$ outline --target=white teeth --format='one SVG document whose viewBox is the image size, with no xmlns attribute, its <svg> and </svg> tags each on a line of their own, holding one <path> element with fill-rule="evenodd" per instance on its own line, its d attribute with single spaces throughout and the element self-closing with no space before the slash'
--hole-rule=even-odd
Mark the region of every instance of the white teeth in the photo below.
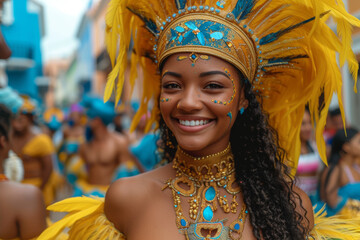
<svg viewBox="0 0 360 240">
<path fill-rule="evenodd" d="M 199 126 L 204 125 L 210 122 L 208 121 L 210 120 L 189 120 L 191 121 L 187 120 L 179 120 L 180 124 L 186 126 Z"/>
</svg>

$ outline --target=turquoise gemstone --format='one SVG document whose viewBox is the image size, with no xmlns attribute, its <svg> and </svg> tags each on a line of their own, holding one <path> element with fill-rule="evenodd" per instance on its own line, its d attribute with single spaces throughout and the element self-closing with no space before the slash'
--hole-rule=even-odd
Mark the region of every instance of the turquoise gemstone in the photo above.
<svg viewBox="0 0 360 240">
<path fill-rule="evenodd" d="M 207 201 L 211 201 L 214 200 L 214 199 L 216 195 L 216 193 L 214 187 L 213 188 L 212 186 L 208 188 L 205 193 L 205 197 Z"/>
<path fill-rule="evenodd" d="M 234 226 L 235 231 L 236 230 L 239 230 L 240 228 L 240 226 L 237 222 Z"/>
<path fill-rule="evenodd" d="M 206 221 L 211 221 L 213 217 L 213 212 L 210 206 L 207 206 L 203 211 L 203 216 Z"/>
<path fill-rule="evenodd" d="M 180 222 L 181 226 L 185 227 L 186 225 L 186 221 L 183 219 L 182 218 Z"/>
</svg>

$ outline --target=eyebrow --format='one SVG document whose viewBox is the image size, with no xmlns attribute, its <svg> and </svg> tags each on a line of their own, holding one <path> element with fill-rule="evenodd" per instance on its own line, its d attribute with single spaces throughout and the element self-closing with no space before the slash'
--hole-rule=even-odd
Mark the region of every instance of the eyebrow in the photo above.
<svg viewBox="0 0 360 240">
<path fill-rule="evenodd" d="M 208 72 L 204 72 L 199 74 L 199 77 L 204 77 L 214 75 L 222 75 L 229 79 L 230 80 L 231 80 L 229 76 L 225 73 L 221 71 L 210 71 Z M 177 78 L 181 78 L 183 76 L 180 74 L 175 72 L 165 71 L 165 72 L 162 76 L 161 78 L 163 78 L 167 75 L 173 76 Z"/>
<path fill-rule="evenodd" d="M 167 71 L 165 71 L 165 72 L 162 76 L 161 78 L 163 78 L 167 75 L 169 75 L 173 76 L 177 78 L 181 78 L 183 76 L 181 74 L 173 72 Z"/>
<path fill-rule="evenodd" d="M 231 80 L 229 76 L 225 73 L 221 71 L 210 71 L 208 72 L 204 72 L 199 75 L 199 77 L 204 77 L 212 75 L 218 75 L 218 74 L 222 75 Z"/>
</svg>

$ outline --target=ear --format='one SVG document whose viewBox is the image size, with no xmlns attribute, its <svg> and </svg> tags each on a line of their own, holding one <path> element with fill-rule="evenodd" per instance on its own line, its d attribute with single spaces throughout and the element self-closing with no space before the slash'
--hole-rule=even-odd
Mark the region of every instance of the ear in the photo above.
<svg viewBox="0 0 360 240">
<path fill-rule="evenodd" d="M 244 96 L 241 96 L 239 103 L 239 109 L 238 109 L 240 112 L 240 109 L 247 109 L 249 102 Z"/>
<path fill-rule="evenodd" d="M 350 149 L 350 145 L 349 142 L 347 142 L 343 144 L 342 149 L 343 150 L 345 154 L 349 153 Z"/>
</svg>

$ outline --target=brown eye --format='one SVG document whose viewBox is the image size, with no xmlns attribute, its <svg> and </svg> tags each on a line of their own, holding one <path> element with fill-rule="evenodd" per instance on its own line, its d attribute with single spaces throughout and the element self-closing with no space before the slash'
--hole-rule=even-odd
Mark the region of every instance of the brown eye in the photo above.
<svg viewBox="0 0 360 240">
<path fill-rule="evenodd" d="M 176 89 L 180 88 L 180 85 L 175 83 L 168 83 L 170 84 L 165 84 L 164 83 L 163 88 L 168 89 Z"/>
<path fill-rule="evenodd" d="M 206 85 L 205 89 L 219 89 L 223 88 L 223 86 L 219 84 L 213 83 L 209 83 L 211 84 Z"/>
</svg>

